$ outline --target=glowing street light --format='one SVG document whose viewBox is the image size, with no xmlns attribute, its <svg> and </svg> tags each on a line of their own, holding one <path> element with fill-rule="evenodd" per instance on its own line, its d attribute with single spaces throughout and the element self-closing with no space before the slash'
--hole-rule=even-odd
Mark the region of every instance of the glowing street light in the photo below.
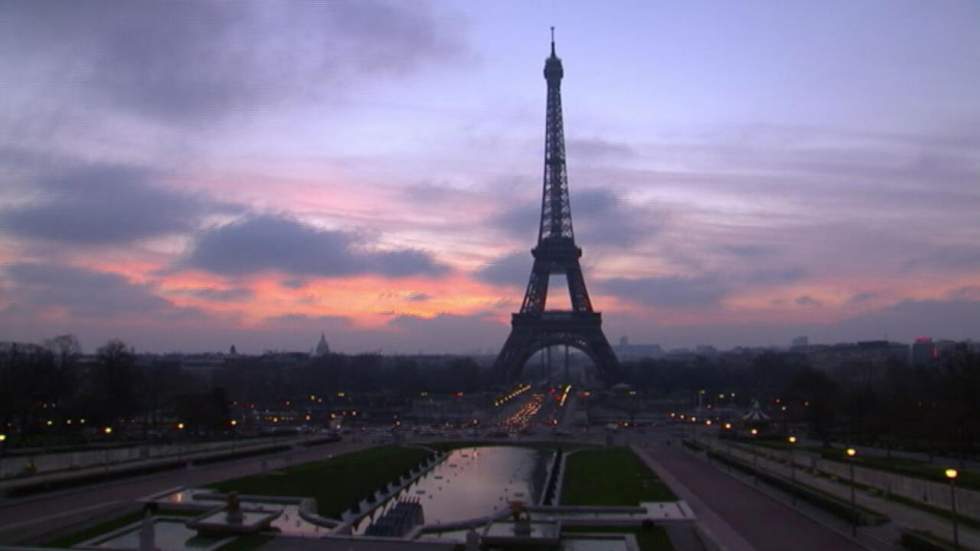
<svg viewBox="0 0 980 551">
<path fill-rule="evenodd" d="M 953 526 L 953 533 L 954 545 L 956 549 L 959 549 L 958 526 L 957 520 L 955 486 L 955 481 L 958 476 L 958 471 L 954 468 L 947 468 L 945 471 L 945 475 L 950 483 L 951 515 Z"/>
<path fill-rule="evenodd" d="M 179 430 L 183 430 L 185 429 L 185 425 L 183 422 L 179 422 L 177 425 L 177 429 Z"/>
<path fill-rule="evenodd" d="M 107 426 L 107 427 L 104 428 L 103 431 L 105 435 L 111 435 L 113 431 L 112 427 Z"/>
<path fill-rule="evenodd" d="M 758 429 L 756 428 L 752 428 L 750 432 L 752 436 L 757 436 L 758 434 Z"/>
<path fill-rule="evenodd" d="M 796 480 L 795 475 L 795 445 L 797 442 L 797 438 L 795 435 L 791 435 L 786 439 L 790 445 L 790 458 L 791 480 L 795 485 Z M 796 505 L 797 501 L 796 492 L 793 492 L 793 504 Z"/>
<path fill-rule="evenodd" d="M 0 443 L 5 442 L 7 435 L 5 434 L 0 434 Z"/>
<path fill-rule="evenodd" d="M 857 514 L 855 496 L 855 487 L 854 464 L 853 459 L 856 457 L 857 453 L 856 449 L 850 447 L 845 450 L 845 455 L 849 460 L 850 488 L 850 492 L 852 515 L 852 536 L 856 537 L 857 533 Z"/>
<path fill-rule="evenodd" d="M 731 430 L 732 428 L 732 424 L 729 422 L 725 422 L 724 425 L 725 430 Z"/>
</svg>

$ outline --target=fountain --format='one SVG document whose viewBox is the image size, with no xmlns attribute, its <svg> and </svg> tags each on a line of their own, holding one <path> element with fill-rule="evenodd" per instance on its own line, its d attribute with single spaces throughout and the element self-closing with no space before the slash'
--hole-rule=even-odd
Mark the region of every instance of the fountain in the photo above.
<svg viewBox="0 0 980 551">
<path fill-rule="evenodd" d="M 237 492 L 230 492 L 226 498 L 226 505 L 221 509 L 209 512 L 188 522 L 187 526 L 196 530 L 202 535 L 248 534 L 268 529 L 272 522 L 282 513 L 281 509 L 277 511 L 243 511 Z"/>
</svg>

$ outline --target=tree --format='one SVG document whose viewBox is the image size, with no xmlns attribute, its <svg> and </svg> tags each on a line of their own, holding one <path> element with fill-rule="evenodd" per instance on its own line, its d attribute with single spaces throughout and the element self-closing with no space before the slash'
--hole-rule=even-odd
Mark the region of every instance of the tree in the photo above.
<svg viewBox="0 0 980 551">
<path fill-rule="evenodd" d="M 96 419 L 104 423 L 110 423 L 120 418 L 131 415 L 139 409 L 137 403 L 139 376 L 135 364 L 135 356 L 123 342 L 114 338 L 98 349 L 96 365 L 92 376 L 95 403 L 91 405 Z"/>
</svg>

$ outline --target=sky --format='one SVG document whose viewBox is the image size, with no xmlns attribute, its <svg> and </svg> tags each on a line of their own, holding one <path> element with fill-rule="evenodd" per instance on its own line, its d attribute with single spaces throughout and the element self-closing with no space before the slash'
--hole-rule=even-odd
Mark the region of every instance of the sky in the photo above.
<svg viewBox="0 0 980 551">
<path fill-rule="evenodd" d="M 917 338 L 980 338 L 980 21 L 980 3 L 970 0 L 770 1 L 477 2 L 447 1 L 226 2 L 0 1 L 0 340 L 35 341 L 74 332 L 87 352 L 116 337 L 145 352 L 309 350 L 323 332 L 336 351 L 496 353 L 527 285 L 540 208 L 546 89 L 542 71 L 552 24 L 565 71 L 562 89 L 572 213 L 586 281 L 609 339 L 676 347 L 786 344 L 799 334 L 818 342 Z"/>
</svg>

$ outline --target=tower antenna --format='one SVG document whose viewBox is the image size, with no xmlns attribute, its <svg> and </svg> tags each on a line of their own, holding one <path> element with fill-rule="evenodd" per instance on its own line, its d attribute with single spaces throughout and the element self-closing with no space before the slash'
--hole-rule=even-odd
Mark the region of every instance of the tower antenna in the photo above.
<svg viewBox="0 0 980 551">
<path fill-rule="evenodd" d="M 550 29 L 551 33 L 551 55 L 555 57 L 555 48 L 554 33 L 555 27 L 551 25 Z"/>
</svg>

